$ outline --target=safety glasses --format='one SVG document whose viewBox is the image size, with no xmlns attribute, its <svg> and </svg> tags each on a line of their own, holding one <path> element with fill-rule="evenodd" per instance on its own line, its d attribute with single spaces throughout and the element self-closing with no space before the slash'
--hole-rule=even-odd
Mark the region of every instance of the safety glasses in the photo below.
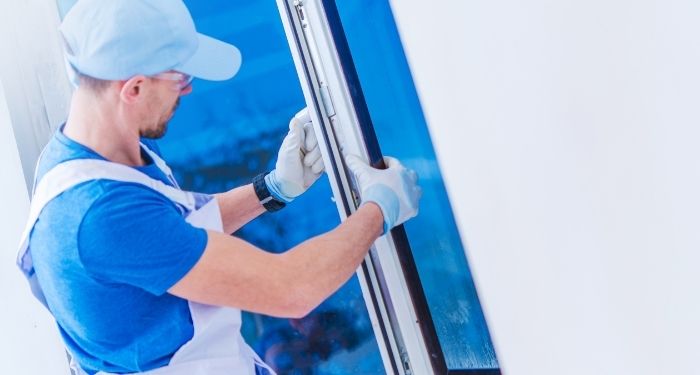
<svg viewBox="0 0 700 375">
<path fill-rule="evenodd" d="M 184 73 L 178 72 L 164 72 L 151 76 L 151 78 L 173 81 L 177 83 L 177 90 L 181 91 L 185 90 L 188 86 L 190 86 L 192 81 L 194 77 L 190 75 Z"/>
</svg>

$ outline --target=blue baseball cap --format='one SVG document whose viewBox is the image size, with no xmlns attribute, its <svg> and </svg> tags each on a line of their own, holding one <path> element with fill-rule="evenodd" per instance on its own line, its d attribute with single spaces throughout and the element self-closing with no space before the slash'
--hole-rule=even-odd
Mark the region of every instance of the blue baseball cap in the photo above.
<svg viewBox="0 0 700 375">
<path fill-rule="evenodd" d="M 125 80 L 139 74 L 148 76 L 172 70 L 203 79 L 217 81 L 229 79 L 237 73 L 241 64 L 241 52 L 232 45 L 197 32 L 190 14 L 184 3 L 180 0 L 79 0 L 66 15 L 59 29 L 65 42 L 65 57 L 68 64 L 76 71 L 94 78 L 105 80 Z"/>
</svg>

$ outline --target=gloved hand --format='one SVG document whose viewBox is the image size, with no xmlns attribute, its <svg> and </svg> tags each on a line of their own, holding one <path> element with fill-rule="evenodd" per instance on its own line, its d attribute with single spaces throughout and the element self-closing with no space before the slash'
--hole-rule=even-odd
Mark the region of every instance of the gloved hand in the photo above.
<svg viewBox="0 0 700 375">
<path fill-rule="evenodd" d="M 265 182 L 269 191 L 277 200 L 288 203 L 308 189 L 320 176 L 324 172 L 324 167 L 319 146 L 314 131 L 310 117 L 305 107 L 292 118 L 289 125 L 290 129 L 279 150 L 275 169 L 265 177 Z"/>
<path fill-rule="evenodd" d="M 415 171 L 406 168 L 396 159 L 389 157 L 383 158 L 388 168 L 381 170 L 373 168 L 357 156 L 353 155 L 346 155 L 346 165 L 354 175 L 359 188 L 362 200 L 361 205 L 370 202 L 374 202 L 380 207 L 384 217 L 384 225 L 383 234 L 387 233 L 390 229 L 417 215 L 419 202 L 423 190 L 417 185 L 417 175 Z"/>
</svg>

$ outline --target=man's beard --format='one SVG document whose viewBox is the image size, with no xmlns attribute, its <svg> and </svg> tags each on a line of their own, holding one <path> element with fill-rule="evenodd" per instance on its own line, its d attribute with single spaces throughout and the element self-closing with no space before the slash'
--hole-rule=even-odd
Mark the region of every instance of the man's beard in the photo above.
<svg viewBox="0 0 700 375">
<path fill-rule="evenodd" d="M 159 139 L 163 137 L 166 133 L 169 120 L 173 117 L 174 113 L 178 107 L 180 103 L 180 99 L 179 96 L 170 112 L 170 114 L 167 119 L 164 120 L 159 123 L 156 129 L 149 129 L 140 131 L 140 137 L 148 139 Z"/>
</svg>

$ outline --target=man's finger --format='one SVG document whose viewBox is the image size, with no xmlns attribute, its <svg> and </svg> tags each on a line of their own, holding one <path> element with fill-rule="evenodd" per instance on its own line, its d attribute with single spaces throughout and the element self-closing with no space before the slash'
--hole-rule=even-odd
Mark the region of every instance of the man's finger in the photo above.
<svg viewBox="0 0 700 375">
<path fill-rule="evenodd" d="M 305 108 L 300 111 L 293 117 L 293 121 L 295 121 L 303 125 L 303 124 L 310 123 L 311 121 L 309 113 L 307 108 Z"/>
<path fill-rule="evenodd" d="M 325 169 L 325 166 L 322 158 L 318 158 L 316 162 L 311 166 L 311 169 L 314 174 L 318 174 L 322 173 Z"/>
<path fill-rule="evenodd" d="M 355 174 L 359 173 L 363 170 L 368 168 L 368 164 L 361 159 L 361 158 L 356 155 L 352 154 L 346 154 L 345 157 L 346 164 L 349 169 Z"/>
<path fill-rule="evenodd" d="M 310 122 L 304 124 L 305 140 L 304 147 L 307 153 L 308 152 L 314 149 L 318 144 L 313 126 L 314 125 Z"/>
<path fill-rule="evenodd" d="M 320 148 L 317 147 L 312 150 L 307 152 L 303 160 L 303 164 L 308 167 L 309 167 L 315 164 L 321 157 L 321 155 Z"/>
</svg>

